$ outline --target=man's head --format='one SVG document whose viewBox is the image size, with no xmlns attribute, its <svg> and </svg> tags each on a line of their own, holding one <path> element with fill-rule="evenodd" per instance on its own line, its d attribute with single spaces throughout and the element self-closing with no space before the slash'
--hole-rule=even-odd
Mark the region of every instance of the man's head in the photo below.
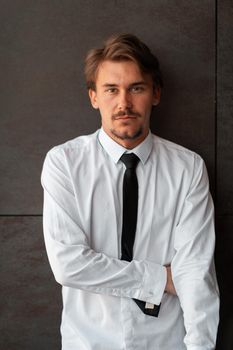
<svg viewBox="0 0 233 350">
<path fill-rule="evenodd" d="M 103 48 L 91 50 L 87 55 L 85 68 L 86 80 L 90 98 L 93 107 L 100 110 L 103 128 L 107 134 L 117 142 L 127 148 L 132 148 L 144 140 L 148 133 L 149 129 L 149 123 L 152 106 L 158 104 L 160 100 L 160 90 L 162 86 L 162 78 L 157 58 L 150 52 L 149 48 L 136 37 L 129 34 L 123 34 L 109 38 Z"/>
<path fill-rule="evenodd" d="M 132 61 L 136 63 L 139 67 L 142 72 L 149 74 L 152 78 L 154 87 L 163 87 L 162 75 L 159 67 L 159 63 L 157 58 L 153 55 L 148 47 L 141 41 L 135 36 L 130 34 L 121 34 L 110 37 L 105 43 L 103 47 L 90 50 L 87 55 L 85 62 L 85 72 L 87 88 L 94 90 L 96 89 L 96 79 L 98 74 L 98 70 L 101 64 L 105 61 L 112 61 L 116 62 L 125 61 Z"/>
</svg>

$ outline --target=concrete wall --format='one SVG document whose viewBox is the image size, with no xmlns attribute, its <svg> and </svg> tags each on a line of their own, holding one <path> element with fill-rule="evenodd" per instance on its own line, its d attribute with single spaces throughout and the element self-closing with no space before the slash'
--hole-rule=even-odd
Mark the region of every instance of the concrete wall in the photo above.
<svg viewBox="0 0 233 350">
<path fill-rule="evenodd" d="M 20 0 L 8 1 L 0 0 L 0 68 L 1 72 L 0 87 L 0 143 L 1 148 L 0 171 L 0 245 L 1 249 L 0 262 L 0 348 L 10 350 L 32 349 L 36 350 L 47 349 L 54 350 L 60 347 L 59 329 L 61 305 L 60 287 L 55 283 L 47 261 L 42 234 L 42 192 L 40 184 L 41 167 L 46 153 L 51 147 L 79 135 L 94 132 L 100 125 L 99 114 L 90 107 L 85 86 L 83 72 L 83 60 L 88 49 L 99 45 L 112 33 L 131 32 L 137 35 L 149 45 L 159 58 L 164 75 L 165 85 L 161 103 L 152 117 L 151 127 L 153 132 L 196 151 L 205 159 L 209 173 L 212 193 L 216 204 L 217 237 L 216 262 L 222 300 L 221 319 L 218 341 L 218 350 L 232 350 L 233 336 L 233 292 L 232 280 L 229 275 L 233 265 L 233 239 L 232 235 L 233 217 L 233 192 L 231 183 L 233 142 L 232 137 L 233 126 L 232 115 L 232 28 L 233 8 L 232 1 L 197 0 L 193 1 L 147 0 L 143 2 L 135 0 L 90 0 L 42 1 Z"/>
</svg>

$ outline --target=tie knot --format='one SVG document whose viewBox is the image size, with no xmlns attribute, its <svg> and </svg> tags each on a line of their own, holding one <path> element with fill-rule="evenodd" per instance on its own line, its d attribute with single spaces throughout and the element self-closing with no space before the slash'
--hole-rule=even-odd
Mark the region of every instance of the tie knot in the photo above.
<svg viewBox="0 0 233 350">
<path fill-rule="evenodd" d="M 122 155 L 120 159 L 121 159 L 121 160 L 125 165 L 127 169 L 136 169 L 138 162 L 139 162 L 139 158 L 133 153 L 126 154 L 126 153 Z"/>
</svg>

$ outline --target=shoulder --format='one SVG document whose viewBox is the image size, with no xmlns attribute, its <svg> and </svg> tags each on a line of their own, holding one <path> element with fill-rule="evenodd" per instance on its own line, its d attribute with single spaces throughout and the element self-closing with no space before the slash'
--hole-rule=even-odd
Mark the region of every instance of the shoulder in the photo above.
<svg viewBox="0 0 233 350">
<path fill-rule="evenodd" d="M 97 140 L 98 130 L 92 134 L 79 136 L 73 139 L 69 140 L 62 144 L 58 145 L 55 146 L 48 151 L 47 155 L 58 155 L 62 153 L 65 154 L 71 153 L 77 151 L 83 151 L 88 148 L 95 144 Z"/>
<path fill-rule="evenodd" d="M 152 135 L 153 139 L 153 154 L 152 156 L 155 162 L 160 164 L 163 168 L 167 168 L 171 174 L 177 174 L 177 172 L 186 173 L 190 178 L 194 174 L 198 172 L 206 172 L 206 167 L 204 161 L 200 155 L 193 151 L 180 145 L 157 136 L 158 135 Z"/>
<path fill-rule="evenodd" d="M 83 160 L 87 158 L 91 154 L 95 154 L 98 148 L 98 135 L 99 129 L 95 133 L 88 135 L 83 135 L 67 141 L 65 143 L 55 146 L 48 151 L 45 158 L 43 166 L 43 170 L 48 169 L 59 169 L 63 171 L 64 169 L 73 167 L 78 166 L 83 163 Z"/>
<path fill-rule="evenodd" d="M 159 148 L 160 149 L 164 151 L 180 154 L 184 154 L 188 156 L 192 156 L 196 153 L 183 146 L 180 145 L 165 139 L 153 134 L 152 133 L 153 142 L 157 149 Z"/>
<path fill-rule="evenodd" d="M 185 160 L 193 162 L 196 159 L 200 161 L 202 160 L 201 156 L 195 152 L 185 147 L 170 141 L 162 138 L 156 135 L 152 134 L 154 148 L 154 152 L 161 155 L 161 156 L 168 157 L 170 160 L 179 161 Z"/>
<path fill-rule="evenodd" d="M 196 186 L 203 186 L 202 189 L 207 191 L 209 187 L 209 182 L 208 175 L 205 163 L 201 156 L 195 152 L 177 144 L 159 137 L 153 134 L 153 156 L 152 154 L 153 161 L 156 165 L 163 177 L 166 177 L 170 179 L 170 182 L 174 184 L 176 182 L 186 184 L 185 187 L 190 189 Z"/>
</svg>

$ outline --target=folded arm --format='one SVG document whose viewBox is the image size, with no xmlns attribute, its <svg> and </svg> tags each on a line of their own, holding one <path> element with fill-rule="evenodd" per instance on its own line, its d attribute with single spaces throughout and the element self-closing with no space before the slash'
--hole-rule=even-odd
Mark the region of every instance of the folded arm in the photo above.
<svg viewBox="0 0 233 350">
<path fill-rule="evenodd" d="M 52 150 L 48 154 L 45 161 L 42 174 L 42 185 L 44 189 L 44 201 L 43 222 L 45 242 L 48 256 L 55 278 L 62 285 L 97 293 L 123 297 L 134 298 L 155 304 L 159 304 L 163 295 L 166 282 L 166 271 L 165 267 L 147 260 L 126 262 L 119 259 L 108 256 L 106 254 L 94 251 L 90 246 L 88 237 L 82 229 L 78 217 L 76 200 L 70 179 L 69 174 L 64 157 L 61 151 Z"/>
</svg>

